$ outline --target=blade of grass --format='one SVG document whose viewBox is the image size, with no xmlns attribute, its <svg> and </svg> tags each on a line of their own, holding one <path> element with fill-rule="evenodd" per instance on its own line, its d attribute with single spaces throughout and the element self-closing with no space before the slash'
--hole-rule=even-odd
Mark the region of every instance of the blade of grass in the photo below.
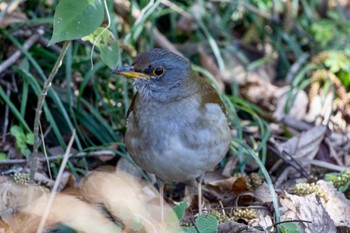
<svg viewBox="0 0 350 233">
<path fill-rule="evenodd" d="M 216 41 L 211 34 L 208 29 L 202 21 L 201 19 L 196 18 L 196 21 L 199 27 L 203 32 L 212 50 L 217 61 L 221 76 L 222 75 L 223 75 L 225 71 L 225 64 L 222 57 L 218 44 L 217 45 Z"/>
<path fill-rule="evenodd" d="M 119 141 L 119 138 L 116 137 L 116 133 L 112 130 L 110 126 L 107 122 L 101 115 L 97 109 L 93 107 L 90 103 L 84 100 L 82 100 L 82 104 L 83 104 L 89 109 L 90 115 L 94 116 L 101 128 L 102 125 L 105 133 L 106 131 L 106 134 L 102 136 L 108 139 L 108 140 L 106 141 L 111 142 Z M 100 132 L 95 132 L 101 134 L 101 130 Z"/>
<path fill-rule="evenodd" d="M 46 81 L 48 79 L 47 78 L 40 66 L 28 51 L 26 51 L 16 38 L 15 38 L 5 30 L 1 28 L 0 32 L 2 32 L 5 36 L 7 38 L 21 51 L 30 62 L 38 73 L 42 80 Z M 64 107 L 60 98 L 57 93 L 53 90 L 55 89 L 50 88 L 48 92 L 48 94 L 53 100 L 55 104 L 59 110 L 62 114 L 70 130 L 74 129 L 73 125 L 69 117 L 67 112 Z M 76 136 L 75 139 L 77 144 L 81 144 L 78 138 Z"/>
<path fill-rule="evenodd" d="M 274 188 L 272 181 L 269 174 L 261 160 L 259 158 L 256 152 L 248 145 L 243 141 L 235 138 L 233 138 L 232 141 L 236 147 L 240 147 L 244 148 L 249 155 L 253 157 L 253 158 L 259 166 L 261 170 L 269 189 L 272 199 L 275 215 L 275 219 L 276 223 L 280 222 L 280 215 L 278 202 L 277 195 Z M 279 228 L 276 228 L 278 233 L 279 232 Z"/>
<path fill-rule="evenodd" d="M 66 147 L 63 137 L 58 128 L 58 126 L 53 116 L 46 103 L 44 103 L 44 110 L 45 116 L 50 125 L 51 126 L 56 138 L 61 146 L 64 148 Z M 29 83 L 29 84 L 34 91 L 34 93 L 38 96 L 40 93 L 41 88 L 36 78 L 32 76 L 32 74 L 27 71 L 17 67 L 14 67 L 16 71 L 18 71 Z"/>
<path fill-rule="evenodd" d="M 18 121 L 24 126 L 27 131 L 28 132 L 32 133 L 32 131 L 26 122 L 22 115 L 17 109 L 16 107 L 8 97 L 6 93 L 0 85 L 0 96 L 6 104 L 7 105 L 8 105 L 11 111 Z"/>
</svg>

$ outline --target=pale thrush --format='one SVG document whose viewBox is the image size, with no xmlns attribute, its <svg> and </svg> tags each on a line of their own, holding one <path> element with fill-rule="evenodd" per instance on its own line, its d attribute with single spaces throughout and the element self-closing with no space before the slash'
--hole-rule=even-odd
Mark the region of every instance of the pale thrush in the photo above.
<svg viewBox="0 0 350 233">
<path fill-rule="evenodd" d="M 208 81 L 194 73 L 188 60 L 183 57 L 163 49 L 153 49 L 139 54 L 132 65 L 114 69 L 113 73 L 133 78 L 135 86 L 137 90 L 127 114 L 127 127 L 125 142 L 129 153 L 133 160 L 142 168 L 148 172 L 155 174 L 157 178 L 163 181 L 186 181 L 197 179 L 198 184 L 199 208 L 201 214 L 201 179 L 206 171 L 210 170 L 222 160 L 228 150 L 231 139 L 231 133 L 226 119 L 224 106 L 217 92 Z M 163 185 L 160 185 L 160 192 L 163 196 Z"/>
</svg>

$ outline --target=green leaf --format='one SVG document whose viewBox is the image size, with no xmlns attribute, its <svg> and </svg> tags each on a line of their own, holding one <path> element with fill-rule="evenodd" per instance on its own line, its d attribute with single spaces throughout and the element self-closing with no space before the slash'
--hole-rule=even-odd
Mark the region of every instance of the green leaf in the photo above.
<svg viewBox="0 0 350 233">
<path fill-rule="evenodd" d="M 1 152 L 0 153 L 0 161 L 3 160 L 8 160 L 9 159 L 7 155 L 5 153 Z"/>
<path fill-rule="evenodd" d="M 30 145 L 33 145 L 34 143 L 34 134 L 32 133 L 28 133 L 26 136 L 26 143 Z"/>
<path fill-rule="evenodd" d="M 101 58 L 104 63 L 110 68 L 113 69 L 117 67 L 119 58 L 118 55 L 119 45 L 117 41 L 113 41 L 109 44 L 106 44 L 101 46 Z"/>
<path fill-rule="evenodd" d="M 344 185 L 339 187 L 338 189 L 340 192 L 344 192 L 348 190 L 350 185 L 350 181 L 348 182 Z"/>
<path fill-rule="evenodd" d="M 343 52 L 339 51 L 329 51 L 328 53 L 328 57 L 324 62 L 327 67 L 329 67 L 330 71 L 334 73 L 338 72 L 341 70 L 347 70 L 347 69 L 349 66 L 350 61 L 349 59 Z"/>
<path fill-rule="evenodd" d="M 87 36 L 81 39 L 86 40 L 98 47 L 100 49 L 100 53 L 102 61 L 110 68 L 112 69 L 116 67 L 118 63 L 119 57 L 118 58 L 119 45 L 118 41 L 116 41 L 112 32 L 101 27 L 99 27 L 92 33 Z"/>
<path fill-rule="evenodd" d="M 24 135 L 24 133 L 22 129 L 23 128 L 18 127 L 20 126 L 15 125 L 11 127 L 10 130 L 10 134 L 16 138 L 17 141 L 18 139 L 21 135 Z"/>
<path fill-rule="evenodd" d="M 184 228 L 184 232 L 187 233 L 197 233 L 199 230 L 199 232 L 204 233 L 214 233 L 218 231 L 218 222 L 216 218 L 213 215 L 209 214 L 203 214 L 198 217 L 195 222 L 197 229 L 194 226 L 190 227 Z"/>
<path fill-rule="evenodd" d="M 23 148 L 22 150 L 21 148 L 21 152 L 24 156 L 28 157 L 30 155 L 31 151 L 27 148 Z"/>
<path fill-rule="evenodd" d="M 331 181 L 333 182 L 337 180 L 340 174 L 341 173 L 329 173 L 325 175 L 324 180 L 327 181 Z"/>
<path fill-rule="evenodd" d="M 311 30 L 314 35 L 315 40 L 320 43 L 321 46 L 324 47 L 330 42 L 333 40 L 335 34 L 335 30 L 333 22 L 329 20 L 320 20 L 320 21 L 312 23 L 311 28 Z"/>
<path fill-rule="evenodd" d="M 350 72 L 340 71 L 338 75 L 339 78 L 342 83 L 346 88 L 350 88 Z"/>
<path fill-rule="evenodd" d="M 292 222 L 284 222 L 286 223 L 281 223 L 279 226 L 280 229 L 282 233 L 300 233 L 300 232 L 296 224 Z"/>
<path fill-rule="evenodd" d="M 104 10 L 103 5 L 101 0 L 60 0 L 58 4 L 54 15 L 53 30 L 53 34 L 51 39 L 48 44 L 49 46 L 55 43 L 66 40 L 71 40 L 78 39 L 87 35 L 93 32 L 102 22 L 104 15 Z"/>
<path fill-rule="evenodd" d="M 23 135 L 19 135 L 21 136 L 16 139 L 16 143 L 17 147 L 23 149 L 21 148 L 26 148 L 27 146 L 25 140 L 26 142 L 26 138 L 24 134 Z"/>
<path fill-rule="evenodd" d="M 187 208 L 188 208 L 188 203 L 185 201 L 183 201 L 177 205 L 174 208 L 173 206 L 173 211 L 174 211 L 178 219 L 181 220 L 183 217 Z"/>
</svg>

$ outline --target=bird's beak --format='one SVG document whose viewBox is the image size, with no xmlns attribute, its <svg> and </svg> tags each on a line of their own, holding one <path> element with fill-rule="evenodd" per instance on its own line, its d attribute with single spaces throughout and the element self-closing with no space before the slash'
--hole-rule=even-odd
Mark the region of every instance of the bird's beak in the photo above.
<svg viewBox="0 0 350 233">
<path fill-rule="evenodd" d="M 138 72 L 134 70 L 134 66 L 125 66 L 123 67 L 119 67 L 113 70 L 112 71 L 113 74 L 117 74 L 132 78 L 143 79 L 150 79 L 150 76 L 146 74 L 139 72 Z"/>
</svg>

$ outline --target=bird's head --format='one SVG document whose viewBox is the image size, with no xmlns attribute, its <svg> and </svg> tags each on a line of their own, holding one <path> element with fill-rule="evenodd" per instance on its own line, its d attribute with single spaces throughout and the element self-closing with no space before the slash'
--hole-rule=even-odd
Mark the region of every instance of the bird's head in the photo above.
<svg viewBox="0 0 350 233">
<path fill-rule="evenodd" d="M 133 64 L 129 66 L 120 67 L 112 71 L 113 73 L 126 76 L 133 79 L 136 87 L 141 97 L 145 98 L 149 98 L 154 101 L 171 101 L 178 98 L 182 98 L 191 93 L 191 83 L 195 82 L 189 61 L 185 58 L 181 56 L 163 49 L 152 49 L 139 54 L 136 58 Z"/>
</svg>

